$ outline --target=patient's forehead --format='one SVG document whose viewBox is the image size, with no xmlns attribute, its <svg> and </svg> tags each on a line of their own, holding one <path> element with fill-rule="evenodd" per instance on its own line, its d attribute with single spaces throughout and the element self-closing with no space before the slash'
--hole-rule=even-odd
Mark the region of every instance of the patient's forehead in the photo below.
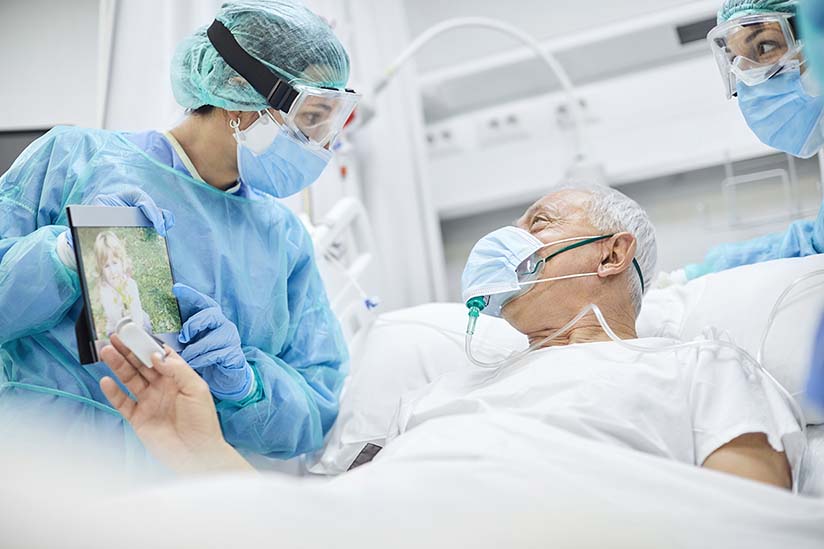
<svg viewBox="0 0 824 549">
<path fill-rule="evenodd" d="M 547 212 L 556 218 L 569 220 L 576 219 L 586 220 L 586 205 L 591 196 L 590 192 L 571 189 L 567 189 L 547 194 L 532 204 L 518 221 L 519 226 L 528 222 L 530 217 L 539 212 Z"/>
</svg>

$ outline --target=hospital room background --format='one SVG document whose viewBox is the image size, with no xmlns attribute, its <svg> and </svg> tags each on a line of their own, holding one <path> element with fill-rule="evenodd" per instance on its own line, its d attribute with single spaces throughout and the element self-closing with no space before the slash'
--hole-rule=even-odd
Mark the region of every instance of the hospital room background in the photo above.
<svg viewBox="0 0 824 549">
<path fill-rule="evenodd" d="M 699 260 L 711 246 L 780 230 L 792 220 L 813 216 L 822 200 L 820 156 L 801 161 L 766 148 L 748 129 L 734 101 L 726 101 L 705 36 L 714 23 L 719 1 L 651 0 L 590 0 L 586 2 L 534 0 L 308 0 L 307 4 L 330 22 L 349 50 L 353 64 L 352 85 L 365 98 L 336 148 L 336 158 L 312 190 L 287 201 L 317 231 L 340 204 L 363 204 L 365 229 L 348 245 L 343 241 L 331 269 L 349 270 L 339 283 L 348 288 L 350 279 L 385 311 L 436 301 L 460 301 L 460 274 L 470 249 L 479 236 L 515 219 L 525 206 L 561 180 L 570 179 L 614 185 L 648 210 L 658 232 L 661 271 L 670 271 Z M 182 114 L 171 94 L 167 69 L 175 44 L 195 26 L 209 22 L 220 0 L 4 0 L 0 5 L 0 51 L 26 51 L 26 55 L 0 55 L 0 72 L 11 85 L 0 86 L 0 104 L 7 106 L 0 122 L 0 174 L 29 142 L 57 124 L 136 130 L 171 127 Z M 335 294 L 335 272 L 326 279 Z M 529 45 L 530 36 L 538 42 L 540 53 Z"/>
</svg>

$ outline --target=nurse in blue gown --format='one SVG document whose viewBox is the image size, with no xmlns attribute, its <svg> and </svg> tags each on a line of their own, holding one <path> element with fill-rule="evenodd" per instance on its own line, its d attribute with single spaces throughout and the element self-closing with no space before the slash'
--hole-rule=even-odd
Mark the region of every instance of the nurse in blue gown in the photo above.
<svg viewBox="0 0 824 549">
<path fill-rule="evenodd" d="M 104 363 L 79 364 L 74 326 L 83 305 L 65 210 L 71 204 L 138 206 L 167 240 L 176 281 L 175 290 L 184 324 L 179 337 L 185 358 L 210 385 L 226 439 L 238 449 L 285 459 L 319 448 L 338 411 L 338 396 L 347 371 L 348 351 L 327 299 L 313 255 L 312 241 L 299 220 L 276 199 L 296 193 L 315 181 L 329 161 L 331 143 L 354 108 L 357 96 L 345 88 L 349 73 L 349 57 L 326 22 L 293 0 L 245 1 L 224 3 L 211 26 L 201 28 L 181 43 L 171 66 L 174 96 L 189 113 L 182 123 L 168 132 L 125 133 L 73 127 L 56 127 L 31 145 L 0 180 L 0 433 L 36 415 L 53 423 L 70 446 L 100 441 L 118 455 L 143 456 L 142 448 L 99 389 L 98 380 L 110 372 Z"/>
</svg>

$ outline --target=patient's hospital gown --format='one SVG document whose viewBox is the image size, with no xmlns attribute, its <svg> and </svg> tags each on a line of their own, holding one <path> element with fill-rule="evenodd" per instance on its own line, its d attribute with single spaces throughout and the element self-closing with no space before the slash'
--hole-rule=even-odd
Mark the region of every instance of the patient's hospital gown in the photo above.
<svg viewBox="0 0 824 549">
<path fill-rule="evenodd" d="M 452 372 L 420 390 L 404 395 L 389 438 L 425 425 L 427 421 L 448 416 L 475 414 L 499 414 L 527 418 L 587 439 L 689 464 L 700 465 L 717 449 L 738 436 L 748 433 L 765 433 L 774 450 L 785 451 L 795 473 L 806 442 L 794 417 L 775 389 L 758 374 L 750 375 L 732 350 L 720 351 L 710 347 L 652 354 L 629 351 L 613 342 L 598 342 L 550 348 L 534 352 L 520 363 L 495 372 L 481 370 Z M 639 345 L 660 346 L 674 341 L 655 338 L 636 340 Z"/>
<path fill-rule="evenodd" d="M 129 452 L 142 452 L 129 428 L 107 402 L 98 385 L 100 377 L 111 374 L 105 363 L 79 364 L 74 326 L 82 307 L 78 275 L 61 264 L 54 243 L 67 226 L 65 205 L 84 203 L 101 194 L 113 194 L 136 187 L 148 193 L 158 206 L 172 211 L 177 221 L 167 237 L 174 279 L 214 298 L 239 331 L 243 350 L 257 380 L 257 392 L 241 402 L 216 402 L 226 440 L 240 449 L 284 458 L 319 448 L 325 434 L 336 418 L 339 394 L 349 361 L 346 345 L 330 307 L 313 256 L 311 238 L 297 218 L 273 198 L 246 188 L 235 194 L 220 191 L 190 176 L 161 133 L 129 134 L 73 128 L 55 128 L 29 147 L 0 181 L 0 427 L 40 413 L 57 422 L 62 433 L 76 444 L 105 434 Z"/>
</svg>

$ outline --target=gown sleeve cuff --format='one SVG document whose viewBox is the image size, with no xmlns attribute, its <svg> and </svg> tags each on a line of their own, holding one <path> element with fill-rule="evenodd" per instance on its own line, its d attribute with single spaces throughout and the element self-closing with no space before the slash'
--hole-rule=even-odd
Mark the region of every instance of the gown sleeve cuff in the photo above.
<svg viewBox="0 0 824 549">
<path fill-rule="evenodd" d="M 62 233 L 57 237 L 56 246 L 56 251 L 59 259 L 68 269 L 77 272 L 76 257 L 73 248 L 69 245 L 67 237 L 67 231 Z"/>
</svg>

